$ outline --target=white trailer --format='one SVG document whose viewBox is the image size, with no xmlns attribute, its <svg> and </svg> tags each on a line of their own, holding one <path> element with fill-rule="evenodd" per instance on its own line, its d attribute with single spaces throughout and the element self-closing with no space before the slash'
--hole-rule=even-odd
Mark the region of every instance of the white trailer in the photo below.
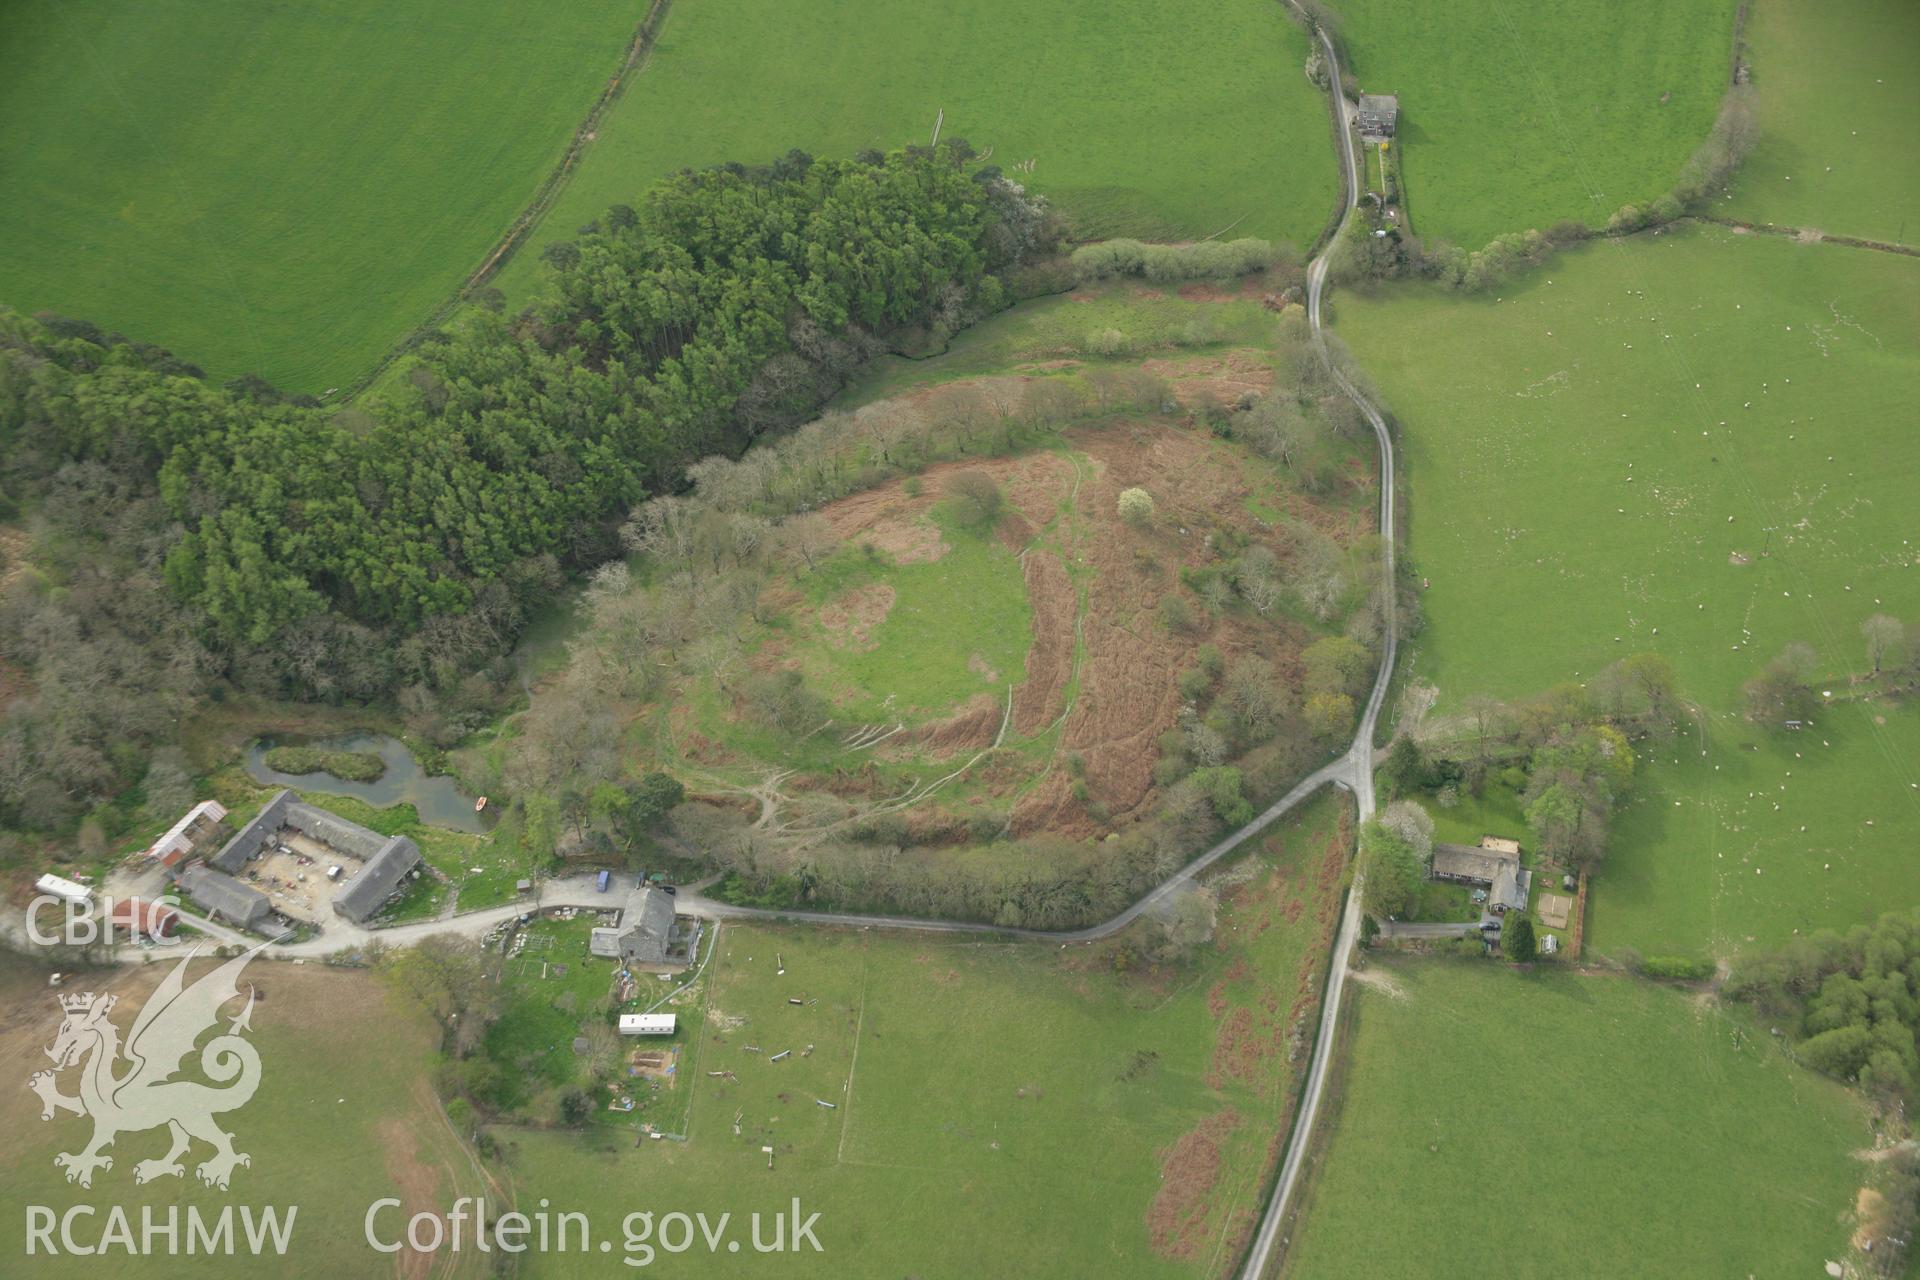
<svg viewBox="0 0 1920 1280">
<path fill-rule="evenodd" d="M 89 887 L 57 875 L 47 873 L 38 878 L 35 888 L 39 893 L 55 897 L 69 903 L 80 904 L 90 900 L 92 892 Z"/>
<path fill-rule="evenodd" d="M 676 1027 L 676 1014 L 621 1014 L 618 1021 L 618 1032 L 623 1035 L 648 1035 L 657 1036 L 674 1034 Z"/>
</svg>

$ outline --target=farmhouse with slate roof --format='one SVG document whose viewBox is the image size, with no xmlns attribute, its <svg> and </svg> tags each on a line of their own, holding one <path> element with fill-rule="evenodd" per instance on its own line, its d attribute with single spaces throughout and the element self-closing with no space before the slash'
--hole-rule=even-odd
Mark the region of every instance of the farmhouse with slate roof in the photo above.
<svg viewBox="0 0 1920 1280">
<path fill-rule="evenodd" d="M 1488 892 L 1488 909 L 1498 915 L 1511 910 L 1524 910 L 1528 903 L 1531 885 L 1531 872 L 1521 866 L 1518 842 L 1487 836 L 1479 846 L 1438 843 L 1434 844 L 1431 873 L 1433 879 L 1485 888 Z"/>
<path fill-rule="evenodd" d="M 657 889 L 642 886 L 632 892 L 621 910 L 617 925 L 592 929 L 588 943 L 591 955 L 620 960 L 627 968 L 661 969 L 682 968 L 691 963 L 700 935 L 700 925 L 690 919 L 683 924 L 675 914 L 672 897 Z"/>
<path fill-rule="evenodd" d="M 1397 96 L 1362 94 L 1356 110 L 1356 123 L 1362 137 L 1371 140 L 1387 139 L 1394 136 L 1397 121 L 1398 107 Z"/>
</svg>

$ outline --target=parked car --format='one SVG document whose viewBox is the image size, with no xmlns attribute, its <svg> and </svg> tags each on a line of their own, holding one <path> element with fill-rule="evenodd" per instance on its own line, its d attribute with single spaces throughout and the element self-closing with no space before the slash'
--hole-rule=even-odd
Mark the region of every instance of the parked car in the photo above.
<svg viewBox="0 0 1920 1280">
<path fill-rule="evenodd" d="M 669 896 L 677 896 L 677 886 L 669 884 L 663 884 L 658 887 Z"/>
</svg>

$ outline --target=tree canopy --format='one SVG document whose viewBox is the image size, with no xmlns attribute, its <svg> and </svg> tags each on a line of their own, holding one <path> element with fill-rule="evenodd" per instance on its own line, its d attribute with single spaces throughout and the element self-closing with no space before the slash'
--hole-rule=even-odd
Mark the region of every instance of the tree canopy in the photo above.
<svg viewBox="0 0 1920 1280">
<path fill-rule="evenodd" d="M 550 293 L 517 317 L 474 306 L 448 331 L 431 334 L 385 395 L 347 408 L 282 395 L 256 377 L 216 386 L 167 352 L 81 322 L 0 312 L 0 505 L 31 494 L 68 547 L 24 608 L 0 612 L 0 643 L 28 660 L 41 698 L 11 710 L 0 748 L 0 819 L 50 827 L 139 781 L 146 750 L 167 731 L 173 709 L 154 694 L 191 698 L 221 678 L 282 697 L 363 700 L 418 686 L 443 696 L 500 653 L 569 569 L 618 555 L 620 517 L 650 496 L 684 488 L 686 467 L 707 455 L 740 453 L 756 435 L 803 421 L 893 332 L 946 333 L 1004 301 L 997 277 L 1050 234 L 1038 206 L 991 172 L 968 173 L 965 146 L 818 161 L 795 151 L 765 169 L 731 165 L 674 175 L 548 255 Z M 102 577 L 133 581 L 137 593 L 114 611 L 66 609 L 97 560 Z M 101 691 L 125 686 L 129 696 L 106 707 Z"/>
</svg>

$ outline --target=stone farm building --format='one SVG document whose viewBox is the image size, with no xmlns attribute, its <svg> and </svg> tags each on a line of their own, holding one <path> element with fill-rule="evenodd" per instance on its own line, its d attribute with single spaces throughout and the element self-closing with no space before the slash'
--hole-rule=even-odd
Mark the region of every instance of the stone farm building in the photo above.
<svg viewBox="0 0 1920 1280">
<path fill-rule="evenodd" d="M 1394 136 L 1397 120 L 1398 106 L 1397 95 L 1386 95 L 1362 94 L 1356 110 L 1356 124 L 1362 136 L 1369 139 L 1386 139 Z"/>
<path fill-rule="evenodd" d="M 676 917 L 672 897 L 656 888 L 638 887 L 629 896 L 614 926 L 593 928 L 588 947 L 594 956 L 617 959 L 628 968 L 654 970 L 683 968 L 690 964 L 699 942 L 700 927 L 697 921 Z"/>
<path fill-rule="evenodd" d="M 1521 866 L 1518 842 L 1494 837 L 1484 837 L 1479 847 L 1436 842 L 1433 849 L 1432 877 L 1437 880 L 1470 885 L 1488 890 L 1488 909 L 1496 915 L 1527 908 L 1531 884 L 1531 872 Z"/>
<path fill-rule="evenodd" d="M 181 892 L 219 922 L 250 930 L 257 929 L 264 924 L 271 913 L 271 905 L 265 893 L 203 863 L 195 862 L 183 870 L 176 881 Z"/>
<path fill-rule="evenodd" d="M 422 860 L 415 842 L 403 836 L 385 836 L 298 799 L 293 790 L 282 790 L 269 800 L 257 816 L 209 861 L 216 870 L 232 877 L 288 828 L 361 863 L 360 869 L 337 889 L 332 899 L 333 911 L 355 923 L 364 923 L 380 909 Z"/>
</svg>

